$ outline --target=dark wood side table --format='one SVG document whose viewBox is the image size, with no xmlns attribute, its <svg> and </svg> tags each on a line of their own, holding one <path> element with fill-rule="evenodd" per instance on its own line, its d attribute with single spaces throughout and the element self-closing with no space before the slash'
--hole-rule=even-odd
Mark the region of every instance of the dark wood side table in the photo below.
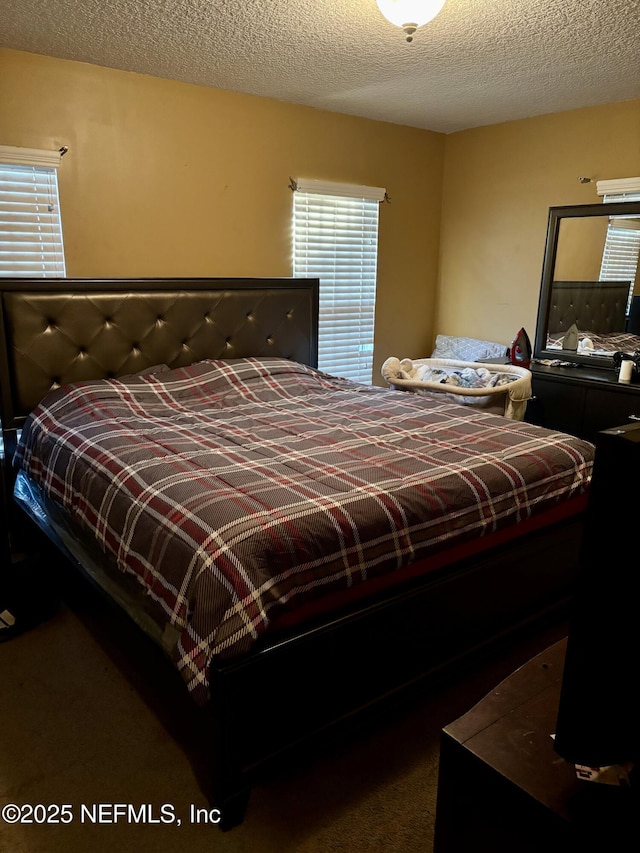
<svg viewBox="0 0 640 853">
<path fill-rule="evenodd" d="M 5 471 L 5 458 L 4 443 L 0 431 L 0 575 L 3 570 L 9 563 L 10 559 L 8 505 L 7 485 Z"/>
<path fill-rule="evenodd" d="M 605 853 L 639 849 L 637 789 L 613 786 L 576 779 L 574 766 L 566 762 L 555 752 L 552 737 L 555 728 L 566 644 L 566 639 L 552 646 L 520 668 L 463 716 L 442 730 L 434 853 L 544 853 L 576 851 Z"/>
<path fill-rule="evenodd" d="M 58 608 L 58 598 L 54 578 L 45 558 L 38 550 L 39 534 L 35 539 L 32 531 L 29 543 L 35 547 L 31 556 L 17 552 L 13 546 L 16 527 L 14 521 L 12 498 L 10 491 L 11 478 L 7 468 L 6 450 L 0 432 L 0 643 L 8 640 L 52 616 Z"/>
</svg>

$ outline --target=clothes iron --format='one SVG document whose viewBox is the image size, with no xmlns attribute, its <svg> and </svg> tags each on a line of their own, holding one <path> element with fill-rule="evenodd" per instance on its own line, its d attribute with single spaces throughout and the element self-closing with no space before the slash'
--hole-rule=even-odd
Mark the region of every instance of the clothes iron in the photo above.
<svg viewBox="0 0 640 853">
<path fill-rule="evenodd" d="M 509 357 L 512 364 L 521 367 L 528 368 L 531 362 L 532 350 L 530 340 L 525 329 L 521 328 L 516 335 L 509 348 Z"/>
</svg>

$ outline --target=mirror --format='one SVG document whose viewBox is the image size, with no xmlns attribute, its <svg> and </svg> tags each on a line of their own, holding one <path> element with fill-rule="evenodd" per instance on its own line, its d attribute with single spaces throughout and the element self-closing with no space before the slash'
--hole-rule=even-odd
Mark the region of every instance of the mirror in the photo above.
<svg viewBox="0 0 640 853">
<path fill-rule="evenodd" d="M 534 359 L 557 360 L 594 367 L 613 368 L 613 354 L 618 351 L 633 353 L 640 348 L 640 278 L 636 286 L 640 240 L 640 201 L 558 207 L 550 207 L 534 348 Z"/>
</svg>

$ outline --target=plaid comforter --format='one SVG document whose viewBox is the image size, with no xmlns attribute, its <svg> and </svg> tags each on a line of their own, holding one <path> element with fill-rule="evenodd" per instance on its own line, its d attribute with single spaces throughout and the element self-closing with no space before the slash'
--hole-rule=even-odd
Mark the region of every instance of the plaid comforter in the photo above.
<svg viewBox="0 0 640 853">
<path fill-rule="evenodd" d="M 465 407 L 440 399 L 356 384 L 283 359 L 204 361 L 186 368 L 120 380 L 93 381 L 60 389 L 47 396 L 26 422 L 16 457 L 18 465 L 96 539 L 122 570 L 135 576 L 180 634 L 173 657 L 196 701 L 205 702 L 208 695 L 208 666 L 213 655 L 232 657 L 248 650 L 275 616 L 324 594 L 347 588 L 445 548 L 521 521 L 587 488 L 594 448 L 585 441 Z"/>
</svg>

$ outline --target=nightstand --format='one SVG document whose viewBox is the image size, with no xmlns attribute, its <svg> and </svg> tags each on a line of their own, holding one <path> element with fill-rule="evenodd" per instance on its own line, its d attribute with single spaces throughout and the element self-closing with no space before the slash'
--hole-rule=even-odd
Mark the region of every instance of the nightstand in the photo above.
<svg viewBox="0 0 640 853">
<path fill-rule="evenodd" d="M 0 431 L 0 642 L 7 641 L 53 615 L 57 608 L 58 599 L 53 590 L 53 585 L 44 555 L 37 552 L 29 557 L 12 553 L 10 509 L 11 501 L 4 448 Z"/>
<path fill-rule="evenodd" d="M 7 484 L 5 478 L 5 461 L 4 446 L 1 429 L 0 432 L 0 567 L 9 566 L 10 560 L 9 533 Z M 4 569 L 0 568 L 0 577 Z"/>
</svg>

